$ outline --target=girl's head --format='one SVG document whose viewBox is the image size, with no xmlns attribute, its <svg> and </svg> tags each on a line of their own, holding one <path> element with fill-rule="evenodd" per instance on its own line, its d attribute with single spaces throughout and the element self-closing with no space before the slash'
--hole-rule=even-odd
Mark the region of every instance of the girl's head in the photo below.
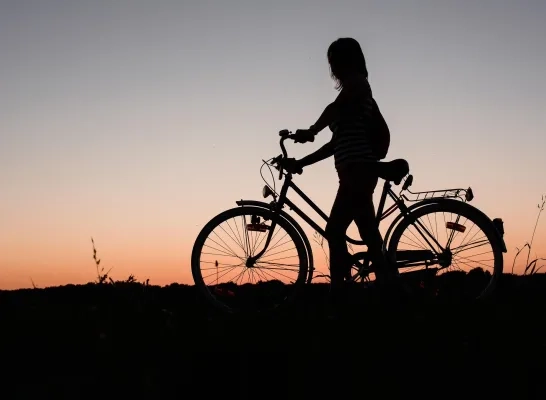
<svg viewBox="0 0 546 400">
<path fill-rule="evenodd" d="M 336 89 L 340 91 L 343 87 L 344 82 L 347 78 L 356 74 L 362 74 L 367 78 L 368 74 L 364 55 L 358 41 L 352 38 L 339 38 L 330 45 L 327 52 L 327 56 L 330 67 L 331 76 L 337 82 Z"/>
</svg>

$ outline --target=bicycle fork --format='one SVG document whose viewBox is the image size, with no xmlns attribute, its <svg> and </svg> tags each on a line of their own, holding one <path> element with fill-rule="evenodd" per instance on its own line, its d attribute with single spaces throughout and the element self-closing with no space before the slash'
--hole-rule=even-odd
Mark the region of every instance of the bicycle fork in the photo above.
<svg viewBox="0 0 546 400">
<path fill-rule="evenodd" d="M 264 228 L 269 230 L 268 235 L 263 248 L 262 250 L 253 256 L 249 254 L 249 255 L 246 262 L 246 268 L 250 268 L 254 267 L 255 264 L 258 259 L 263 256 L 263 255 L 267 250 L 272 238 L 274 230 L 276 226 L 276 222 L 272 221 L 271 225 L 267 227 L 267 225 L 262 226 L 264 227 Z M 248 225 L 247 228 L 248 230 Z"/>
<path fill-rule="evenodd" d="M 249 255 L 249 256 L 246 262 L 246 268 L 252 268 L 258 259 L 266 252 L 268 247 L 271 242 L 276 225 L 276 219 L 272 218 L 270 227 L 268 227 L 265 225 L 261 226 L 262 229 L 268 229 L 269 233 L 263 248 L 260 252 L 253 256 Z M 285 182 L 282 188 L 277 201 L 272 203 L 270 209 L 273 215 L 277 214 L 277 211 L 282 209 L 284 200 L 286 196 L 289 187 L 290 177 L 285 177 Z"/>
</svg>

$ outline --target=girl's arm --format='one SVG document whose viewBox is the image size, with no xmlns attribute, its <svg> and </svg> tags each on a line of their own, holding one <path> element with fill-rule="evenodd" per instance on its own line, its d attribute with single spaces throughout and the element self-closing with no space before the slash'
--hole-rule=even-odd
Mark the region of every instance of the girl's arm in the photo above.
<svg viewBox="0 0 546 400">
<path fill-rule="evenodd" d="M 297 160 L 297 164 L 302 168 L 306 166 L 310 165 L 323 160 L 333 155 L 334 153 L 334 147 L 331 141 L 324 145 L 316 151 L 304 157 L 299 160 Z"/>
<path fill-rule="evenodd" d="M 315 123 L 309 128 L 315 135 L 327 127 L 336 120 L 339 114 L 339 104 L 334 101 L 334 102 L 328 105 Z"/>
</svg>

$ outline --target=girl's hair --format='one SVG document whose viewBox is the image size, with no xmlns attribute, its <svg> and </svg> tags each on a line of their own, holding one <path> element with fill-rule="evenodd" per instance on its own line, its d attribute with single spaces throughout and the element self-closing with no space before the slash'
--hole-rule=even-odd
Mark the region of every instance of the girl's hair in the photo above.
<svg viewBox="0 0 546 400">
<path fill-rule="evenodd" d="M 357 40 L 350 38 L 339 38 L 330 45 L 327 52 L 327 56 L 330 67 L 331 76 L 336 82 L 336 89 L 340 91 L 343 87 L 343 83 L 347 76 L 356 73 L 364 74 L 367 79 L 368 77 L 368 72 L 366 66 L 365 58 L 360 45 Z"/>
</svg>

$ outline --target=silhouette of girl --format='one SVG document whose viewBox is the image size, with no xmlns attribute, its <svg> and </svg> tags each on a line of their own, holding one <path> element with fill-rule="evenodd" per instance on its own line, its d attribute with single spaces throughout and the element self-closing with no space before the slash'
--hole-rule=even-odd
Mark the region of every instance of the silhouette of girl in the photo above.
<svg viewBox="0 0 546 400">
<path fill-rule="evenodd" d="M 366 244 L 374 266 L 386 272 L 384 256 L 382 252 L 382 241 L 375 215 L 373 200 L 373 194 L 379 178 L 373 168 L 374 163 L 386 156 L 390 138 L 388 128 L 372 96 L 364 55 L 358 42 L 352 38 L 340 38 L 329 46 L 327 53 L 331 76 L 337 82 L 336 89 L 341 91 L 334 102 L 328 105 L 315 123 L 309 129 L 297 130 L 295 141 L 301 143 L 314 140 L 314 136 L 328 126 L 333 133 L 331 141 L 316 151 L 299 160 L 289 159 L 284 162 L 286 167 L 298 172 L 304 167 L 325 159 L 333 155 L 339 179 L 339 187 L 326 228 L 326 238 L 329 244 L 331 284 L 332 296 L 336 298 L 344 284 L 344 278 L 350 274 L 349 255 L 346 243 L 346 232 L 352 221 L 355 221 L 361 237 Z"/>
</svg>

